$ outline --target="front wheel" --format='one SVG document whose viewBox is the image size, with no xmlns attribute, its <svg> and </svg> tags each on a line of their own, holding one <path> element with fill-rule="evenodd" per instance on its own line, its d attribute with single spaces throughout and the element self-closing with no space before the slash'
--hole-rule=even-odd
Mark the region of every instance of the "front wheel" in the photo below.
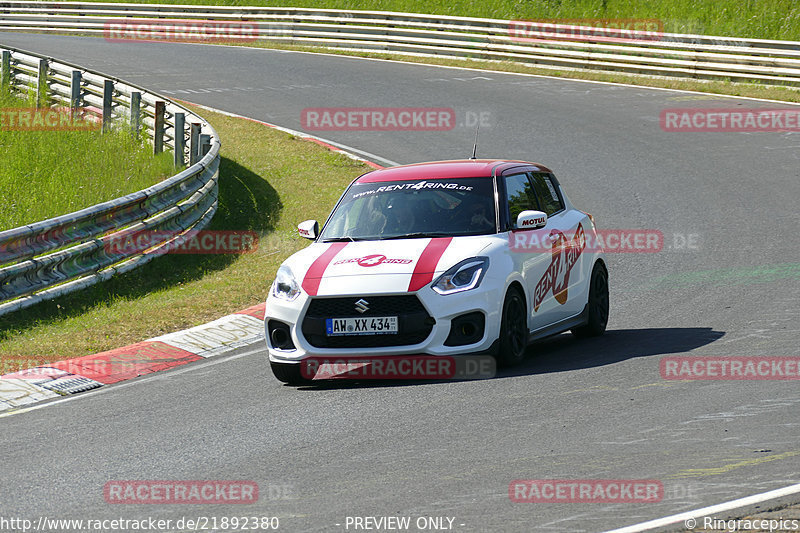
<svg viewBox="0 0 800 533">
<path fill-rule="evenodd" d="M 587 323 L 585 325 L 571 329 L 573 335 L 580 338 L 599 336 L 605 332 L 609 315 L 609 300 L 608 275 L 604 266 L 598 262 L 593 268 L 589 290 Z"/>
<path fill-rule="evenodd" d="M 508 367 L 516 365 L 523 361 L 528 342 L 527 312 L 523 297 L 518 289 L 512 287 L 507 294 L 503 305 L 498 352 L 495 356 L 499 367 Z"/>
</svg>

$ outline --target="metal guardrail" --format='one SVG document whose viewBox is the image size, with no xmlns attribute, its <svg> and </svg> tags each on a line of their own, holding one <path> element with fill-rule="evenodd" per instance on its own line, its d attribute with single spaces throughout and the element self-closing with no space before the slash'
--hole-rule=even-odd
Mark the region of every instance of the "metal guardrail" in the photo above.
<svg viewBox="0 0 800 533">
<path fill-rule="evenodd" d="M 95 34 L 108 34 L 109 26 L 125 19 L 171 19 L 245 22 L 252 26 L 257 39 L 295 44 L 335 47 L 350 50 L 515 61 L 547 68 L 613 71 L 635 74 L 741 81 L 756 81 L 774 84 L 800 85 L 800 42 L 662 33 L 653 38 L 633 39 L 624 42 L 606 37 L 602 28 L 594 28 L 578 41 L 558 38 L 525 38 L 528 33 L 547 27 L 541 35 L 550 35 L 555 29 L 576 27 L 531 22 L 374 11 L 342 11 L 327 9 L 270 7 L 64 2 L 52 3 L 9 0 L 0 2 L 0 30 Z M 231 36 L 231 40 L 254 38 L 249 35 Z"/>
<path fill-rule="evenodd" d="M 143 135 L 150 140 L 156 153 L 166 148 L 173 150 L 176 168 L 188 167 L 171 177 L 149 188 L 66 215 L 0 232 L 0 315 L 77 290 L 133 269 L 166 252 L 170 246 L 178 245 L 210 221 L 217 208 L 218 174 L 220 142 L 216 133 L 203 119 L 179 104 L 131 84 L 63 62 L 32 53 L 0 46 L 0 89 L 24 92 L 36 88 L 38 102 L 44 102 L 45 93 L 54 106 L 69 107 L 70 113 L 91 108 L 102 116 L 103 128 L 130 127 L 134 135 Z M 151 230 L 162 238 L 145 250 L 114 245 Z"/>
<path fill-rule="evenodd" d="M 374 11 L 345 11 L 305 8 L 64 2 L 0 1 L 0 30 L 113 36 L 114 24 L 151 20 L 149 38 L 169 39 L 167 19 L 190 21 L 217 21 L 246 24 L 250 32 L 227 36 L 232 40 L 243 39 L 416 55 L 514 61 L 546 68 L 614 71 L 635 74 L 759 82 L 800 86 L 800 42 L 661 33 L 656 38 L 621 40 L 609 39 L 602 28 L 588 28 L 580 40 L 544 37 L 563 26 L 531 22 Z M 206 123 L 191 126 L 190 168 L 149 189 L 68 215 L 0 233 L 0 314 L 83 287 L 131 269 L 164 252 L 172 242 L 122 258 L 107 252 L 107 242 L 144 229 L 175 231 L 177 241 L 207 223 L 215 211 L 219 142 L 216 133 Z M 155 152 L 166 146 L 175 150 L 176 163 L 184 164 L 185 149 L 184 123 L 203 120 L 179 105 L 127 83 L 31 53 L 8 49 L 3 52 L 0 86 L 37 87 L 72 108 L 83 106 L 103 110 L 105 125 L 122 116 L 151 136 Z M 204 143 L 209 153 L 200 152 Z"/>
</svg>

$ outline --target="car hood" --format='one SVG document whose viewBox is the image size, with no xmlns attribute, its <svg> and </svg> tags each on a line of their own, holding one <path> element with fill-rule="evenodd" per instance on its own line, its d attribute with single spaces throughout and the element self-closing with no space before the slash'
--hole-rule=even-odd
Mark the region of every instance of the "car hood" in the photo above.
<svg viewBox="0 0 800 533">
<path fill-rule="evenodd" d="M 399 239 L 395 240 L 315 243 L 290 257 L 284 264 L 290 268 L 305 292 L 312 296 L 401 292 L 412 292 L 422 288 L 447 269 L 464 259 L 477 255 L 489 245 L 493 236 L 469 236 L 464 237 Z"/>
</svg>

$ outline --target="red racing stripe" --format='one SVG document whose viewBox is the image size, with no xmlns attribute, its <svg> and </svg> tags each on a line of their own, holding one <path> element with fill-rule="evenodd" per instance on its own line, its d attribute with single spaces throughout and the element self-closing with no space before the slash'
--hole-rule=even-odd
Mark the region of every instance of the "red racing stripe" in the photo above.
<svg viewBox="0 0 800 533">
<path fill-rule="evenodd" d="M 302 287 L 309 295 L 314 296 L 317 294 L 321 280 L 326 269 L 334 258 L 348 243 L 346 242 L 337 242 L 330 245 L 328 249 L 319 256 L 311 265 L 307 271 L 302 283 Z"/>
<path fill-rule="evenodd" d="M 452 236 L 445 238 L 435 238 L 431 240 L 423 251 L 414 269 L 408 288 L 408 292 L 416 291 L 432 281 L 437 264 L 452 240 Z"/>
</svg>

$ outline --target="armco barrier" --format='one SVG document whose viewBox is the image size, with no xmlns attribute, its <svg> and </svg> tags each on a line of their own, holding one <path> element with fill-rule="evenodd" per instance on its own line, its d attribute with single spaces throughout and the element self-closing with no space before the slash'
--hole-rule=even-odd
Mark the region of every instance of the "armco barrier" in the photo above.
<svg viewBox="0 0 800 533">
<path fill-rule="evenodd" d="M 182 241 L 209 222 L 216 210 L 220 142 L 216 133 L 203 119 L 177 103 L 130 84 L 63 62 L 31 53 L 0 46 L 0 90 L 27 91 L 33 88 L 39 93 L 36 99 L 42 106 L 49 105 L 74 112 L 89 108 L 102 112 L 103 127 L 130 127 L 133 135 L 143 135 L 150 139 L 156 153 L 166 148 L 172 149 L 177 170 L 190 165 L 175 175 L 147 189 L 72 213 L 24 226 L 0 232 L 0 315 L 82 288 L 137 267 L 164 253 L 170 244 Z M 107 245 L 144 230 L 157 230 L 170 237 L 146 250 L 119 251 Z"/>
<path fill-rule="evenodd" d="M 39 2 L 8 0 L 0 3 L 0 30 L 103 35 L 112 40 L 124 38 L 125 25 L 134 21 L 155 23 L 147 30 L 155 40 L 169 39 L 173 21 L 214 21 L 246 25 L 247 31 L 232 32 L 228 40 L 261 40 L 355 50 L 515 61 L 547 68 L 616 71 L 635 74 L 741 81 L 757 81 L 774 84 L 800 85 L 800 42 L 660 33 L 617 40 L 618 31 L 606 28 L 579 28 L 568 23 L 513 21 L 405 13 L 278 7 L 60 2 Z M 569 39 L 570 34 L 580 34 L 580 39 Z"/>
</svg>

